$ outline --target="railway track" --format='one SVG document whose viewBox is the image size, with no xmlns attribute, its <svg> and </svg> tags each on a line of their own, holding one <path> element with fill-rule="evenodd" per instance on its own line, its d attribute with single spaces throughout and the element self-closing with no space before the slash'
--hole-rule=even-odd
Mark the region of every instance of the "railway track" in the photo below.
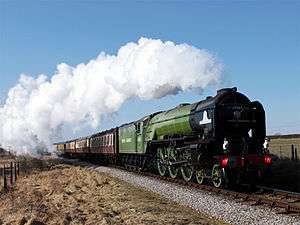
<svg viewBox="0 0 300 225">
<path fill-rule="evenodd" d="M 231 190 L 216 188 L 212 186 L 208 185 L 199 184 L 191 182 L 187 182 L 183 180 L 179 179 L 175 179 L 168 177 L 162 177 L 158 175 L 147 172 L 135 171 L 130 171 L 144 176 L 154 177 L 153 178 L 173 183 L 187 187 L 199 189 L 204 191 L 211 192 L 228 197 L 232 197 L 233 199 L 237 199 L 241 202 L 247 202 L 253 205 L 265 205 L 271 208 L 279 208 L 284 210 L 284 213 L 291 213 L 300 214 L 300 193 L 288 192 L 283 190 L 275 189 L 270 188 L 262 186 L 257 186 L 258 190 L 257 192 L 251 193 L 240 192 Z"/>
<path fill-rule="evenodd" d="M 300 215 L 300 193 L 286 191 L 278 189 L 271 188 L 263 186 L 257 186 L 258 190 L 255 192 L 246 193 L 248 192 L 237 191 L 217 188 L 212 186 L 203 184 L 199 184 L 191 182 L 187 182 L 181 179 L 174 179 L 170 177 L 162 177 L 153 173 L 136 170 L 132 167 L 131 169 L 113 165 L 112 167 L 125 171 L 132 172 L 139 175 L 153 178 L 182 186 L 214 193 L 220 195 L 232 198 L 241 202 L 249 203 L 251 205 L 264 205 L 269 207 L 272 209 L 278 208 L 279 209 L 284 209 L 279 213 L 286 213 Z M 86 162 L 79 161 L 81 164 L 87 166 Z M 96 165 L 94 164 L 88 164 L 91 165 Z"/>
</svg>

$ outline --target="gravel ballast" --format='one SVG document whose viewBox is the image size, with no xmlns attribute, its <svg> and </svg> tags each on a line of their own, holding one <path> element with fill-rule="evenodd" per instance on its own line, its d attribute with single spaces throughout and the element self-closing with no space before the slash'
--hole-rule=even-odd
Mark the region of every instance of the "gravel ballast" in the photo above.
<svg viewBox="0 0 300 225">
<path fill-rule="evenodd" d="M 233 224 L 255 224 L 259 225 L 272 224 L 285 225 L 283 224 L 296 225 L 300 225 L 300 217 L 276 213 L 275 211 L 263 206 L 250 206 L 249 204 L 237 202 L 236 200 L 231 199 L 212 193 L 181 186 L 153 178 L 149 177 L 145 177 L 140 175 L 114 168 L 99 166 L 88 166 L 88 168 L 94 170 L 105 173 L 136 186 L 150 190 L 163 196 L 170 200 L 192 208 L 198 211 Z"/>
</svg>

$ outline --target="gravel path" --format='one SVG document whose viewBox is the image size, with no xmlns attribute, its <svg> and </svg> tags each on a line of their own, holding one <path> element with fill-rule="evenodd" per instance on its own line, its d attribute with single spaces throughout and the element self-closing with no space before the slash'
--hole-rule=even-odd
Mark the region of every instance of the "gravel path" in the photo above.
<svg viewBox="0 0 300 225">
<path fill-rule="evenodd" d="M 283 214 L 279 214 L 266 207 L 258 206 L 249 206 L 249 204 L 245 204 L 211 193 L 180 186 L 153 178 L 145 177 L 129 172 L 113 168 L 98 166 L 88 166 L 88 169 L 92 169 L 101 172 L 103 172 L 139 187 L 145 188 L 161 195 L 171 200 L 207 214 L 219 219 L 235 224 L 255 224 L 259 225 L 274 224 L 282 225 L 286 224 L 291 225 L 300 225 L 300 217 L 291 216 Z"/>
</svg>

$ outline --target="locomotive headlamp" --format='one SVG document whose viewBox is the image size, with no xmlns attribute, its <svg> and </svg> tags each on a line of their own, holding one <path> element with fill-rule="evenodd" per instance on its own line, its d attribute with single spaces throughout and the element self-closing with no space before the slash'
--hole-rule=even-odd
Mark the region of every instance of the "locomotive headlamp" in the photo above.
<svg viewBox="0 0 300 225">
<path fill-rule="evenodd" d="M 269 148 L 269 142 L 268 138 L 265 138 L 265 140 L 263 144 L 263 152 L 266 153 L 264 154 L 269 153 L 268 146 Z"/>
<path fill-rule="evenodd" d="M 225 137 L 224 140 L 223 145 L 223 149 L 225 152 L 228 148 L 229 143 Z"/>
<path fill-rule="evenodd" d="M 269 145 L 268 137 L 267 139 L 266 137 L 263 145 L 264 150 L 265 149 L 268 149 Z"/>
</svg>

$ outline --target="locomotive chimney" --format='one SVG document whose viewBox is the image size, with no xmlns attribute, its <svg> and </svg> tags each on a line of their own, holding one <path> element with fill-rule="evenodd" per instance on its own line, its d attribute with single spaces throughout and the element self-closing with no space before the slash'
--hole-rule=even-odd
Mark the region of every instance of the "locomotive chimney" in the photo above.
<svg viewBox="0 0 300 225">
<path fill-rule="evenodd" d="M 232 87 L 234 88 L 225 88 L 217 90 L 217 94 L 220 94 L 226 92 L 233 92 L 231 91 L 236 92 L 237 91 L 237 87 Z"/>
</svg>

